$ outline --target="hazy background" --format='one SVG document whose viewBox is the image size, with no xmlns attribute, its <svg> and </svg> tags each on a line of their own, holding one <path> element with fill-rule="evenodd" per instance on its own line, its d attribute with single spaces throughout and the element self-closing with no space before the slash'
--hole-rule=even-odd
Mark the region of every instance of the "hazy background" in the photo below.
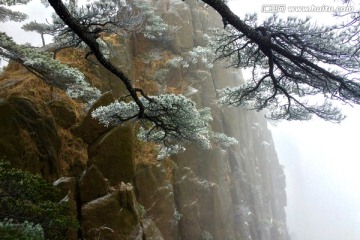
<svg viewBox="0 0 360 240">
<path fill-rule="evenodd" d="M 360 132 L 360 108 L 347 111 L 349 117 L 340 124 L 325 123 L 320 120 L 313 120 L 309 122 L 282 122 L 276 127 L 271 128 L 280 161 L 285 167 L 287 187 L 288 207 L 286 208 L 289 231 L 294 234 L 296 240 L 360 240 L 360 191 L 359 187 L 360 179 L 359 171 L 360 163 L 358 155 L 359 143 L 356 137 Z"/>
<path fill-rule="evenodd" d="M 340 124 L 325 123 L 321 120 L 314 120 L 306 122 L 281 122 L 271 128 L 279 157 L 284 167 L 287 178 L 287 190 L 288 202 L 287 213 L 289 230 L 297 240 L 360 240 L 360 176 L 359 172 L 360 166 L 360 159 L 359 154 L 360 146 L 358 138 L 360 138 L 360 108 L 352 108 L 348 107 L 344 110 L 349 117 Z M 233 10 L 239 14 L 247 12 L 257 12 L 261 19 L 271 14 L 261 13 L 261 5 L 273 3 L 291 5 L 311 5 L 315 1 L 302 1 L 286 0 L 249 2 L 241 0 L 234 0 L 230 4 Z M 1 23 L 0 31 L 5 31 L 17 41 L 22 43 L 31 42 L 39 46 L 41 42 L 40 35 L 33 33 L 22 34 L 18 30 L 23 23 Z M 45 9 L 40 6 L 39 0 L 35 0 L 24 6 L 20 6 L 20 10 L 23 9 L 39 22 L 44 22 L 50 15 L 50 8 Z M 320 22 L 328 22 L 331 17 L 331 13 L 317 13 L 311 15 Z M 342 2 L 329 0 L 316 0 L 316 6 L 326 4 L 330 6 L 338 6 Z M 309 13 L 296 13 L 305 17 Z"/>
</svg>

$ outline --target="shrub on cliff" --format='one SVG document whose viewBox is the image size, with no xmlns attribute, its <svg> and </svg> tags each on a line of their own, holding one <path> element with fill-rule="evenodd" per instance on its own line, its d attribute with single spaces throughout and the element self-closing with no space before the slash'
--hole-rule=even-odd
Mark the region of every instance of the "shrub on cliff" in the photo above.
<svg viewBox="0 0 360 240">
<path fill-rule="evenodd" d="M 7 230 L 14 230 L 14 234 L 19 234 L 19 229 L 30 225 L 25 222 L 31 222 L 35 224 L 39 224 L 44 231 L 46 239 L 65 239 L 68 228 L 77 226 L 75 220 L 68 216 L 69 208 L 66 200 L 60 200 L 59 194 L 52 184 L 47 182 L 39 176 L 20 170 L 12 168 L 7 162 L 0 160 L 0 219 L 3 220 L 0 231 Z M 11 223 L 5 220 L 5 219 L 12 219 Z"/>
<path fill-rule="evenodd" d="M 26 221 L 22 223 L 16 223 L 11 219 L 4 219 L 4 220 L 0 222 L 0 235 L 2 240 L 20 240 L 18 239 L 25 240 L 44 240 L 44 232 L 41 226 L 42 225 L 36 224 L 36 225 Z"/>
</svg>

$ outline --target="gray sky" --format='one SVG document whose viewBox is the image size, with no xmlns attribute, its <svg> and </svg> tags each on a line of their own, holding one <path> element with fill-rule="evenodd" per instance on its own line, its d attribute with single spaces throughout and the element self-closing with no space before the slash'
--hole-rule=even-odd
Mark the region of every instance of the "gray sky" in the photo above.
<svg viewBox="0 0 360 240">
<path fill-rule="evenodd" d="M 20 31 L 19 30 L 23 24 L 29 22 L 29 21 L 46 22 L 46 18 L 47 19 L 51 20 L 52 9 L 51 7 L 45 8 L 40 2 L 40 0 L 34 0 L 25 5 L 16 5 L 16 10 L 31 15 L 26 21 L 22 22 L 12 22 L 0 23 L 0 31 L 6 32 L 10 36 L 18 43 L 24 44 L 25 43 L 30 43 L 35 46 L 41 46 L 41 38 L 39 34 L 32 32 L 28 32 L 25 34 Z M 51 37 L 47 35 L 48 42 L 50 42 Z"/>
</svg>

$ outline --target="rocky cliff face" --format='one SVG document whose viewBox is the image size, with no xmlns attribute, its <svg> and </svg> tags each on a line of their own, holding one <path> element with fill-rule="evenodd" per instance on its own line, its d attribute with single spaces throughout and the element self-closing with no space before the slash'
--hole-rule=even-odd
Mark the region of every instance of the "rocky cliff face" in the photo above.
<svg viewBox="0 0 360 240">
<path fill-rule="evenodd" d="M 107 239 L 224 240 L 279 240 L 288 239 L 285 211 L 286 201 L 284 172 L 279 164 L 270 132 L 267 128 L 266 120 L 259 114 L 234 108 L 219 108 L 216 102 L 217 95 L 216 90 L 231 85 L 237 85 L 243 82 L 241 72 L 230 69 L 224 69 L 220 63 L 209 69 L 202 62 L 192 63 L 186 68 L 167 65 L 168 60 L 177 56 L 187 57 L 191 49 L 204 43 L 204 35 L 211 27 L 221 27 L 222 22 L 218 15 L 198 1 L 190 0 L 186 3 L 170 0 L 153 2 L 162 18 L 170 25 L 178 26 L 178 30 L 165 42 L 150 41 L 138 36 L 120 40 L 114 62 L 135 80 L 135 84 L 153 93 L 167 91 L 186 94 L 198 103 L 198 107 L 211 107 L 214 120 L 212 126 L 214 130 L 237 138 L 239 144 L 230 148 L 217 147 L 211 150 L 205 150 L 189 145 L 185 152 L 164 161 L 157 161 L 151 144 L 140 143 L 136 139 L 132 126 L 121 126 L 110 129 L 103 127 L 89 116 L 67 119 L 72 109 L 54 102 L 38 104 L 29 96 L 15 98 L 7 96 L 9 78 L 1 81 L 0 89 L 3 99 L 0 103 L 0 155 L 9 159 L 16 166 L 40 173 L 50 181 L 63 176 L 55 183 L 68 198 L 81 225 L 81 232 L 68 234 L 70 239 Z M 101 97 L 95 106 L 106 105 L 122 94 L 122 85 L 103 69 L 99 68 L 96 73 L 102 80 L 101 86 L 104 91 L 110 91 Z M 77 143 L 77 156 L 85 157 L 70 160 L 62 155 L 63 146 L 71 139 L 79 141 L 79 137 L 88 145 Z M 26 143 L 19 145 L 16 139 L 33 132 Z M 25 151 L 30 141 L 35 151 Z M 67 168 L 61 168 L 61 161 L 67 162 Z M 14 80 L 10 88 L 20 84 Z M 63 139 L 65 135 L 72 138 Z"/>
<path fill-rule="evenodd" d="M 174 157 L 175 166 L 173 170 L 173 178 L 171 184 L 164 182 L 163 187 L 167 189 L 172 189 L 175 202 L 174 217 L 178 217 L 176 232 L 171 235 L 167 235 L 167 239 L 286 239 L 287 233 L 284 208 L 286 204 L 285 183 L 285 177 L 282 169 L 278 162 L 271 135 L 267 127 L 265 119 L 259 114 L 239 109 L 220 109 L 216 103 L 216 90 L 231 85 L 239 85 L 242 80 L 241 72 L 223 68 L 221 64 L 215 65 L 211 70 L 200 64 L 192 64 L 187 70 L 181 69 L 178 73 L 177 78 L 186 82 L 199 91 L 190 97 L 201 107 L 211 107 L 214 119 L 213 128 L 230 136 L 236 137 L 239 141 L 238 145 L 229 149 L 216 148 L 208 151 L 189 146 L 186 152 Z M 196 1 L 191 1 L 186 4 L 169 4 L 167 9 L 163 14 L 163 18 L 167 20 L 169 24 L 175 24 L 180 27 L 171 42 L 169 47 L 172 53 L 186 56 L 189 50 L 203 43 L 203 37 L 211 27 L 221 27 L 221 20 L 217 14 Z M 157 205 L 153 205 L 154 200 L 147 202 L 141 190 L 139 201 L 144 205 L 146 209 L 150 209 L 158 219 L 162 219 L 155 209 Z M 161 170 L 161 166 L 155 166 L 147 170 L 147 174 L 153 170 L 155 177 Z M 135 182 L 140 190 L 143 181 L 137 177 Z M 165 194 L 160 194 L 156 198 L 159 206 Z M 168 74 L 167 84 L 172 84 L 172 74 Z M 169 224 L 167 229 L 175 228 Z"/>
</svg>

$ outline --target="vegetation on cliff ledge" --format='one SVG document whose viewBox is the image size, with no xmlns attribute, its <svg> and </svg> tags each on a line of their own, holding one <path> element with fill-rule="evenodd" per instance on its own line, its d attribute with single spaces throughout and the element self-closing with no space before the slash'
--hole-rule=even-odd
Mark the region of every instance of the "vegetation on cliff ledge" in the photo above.
<svg viewBox="0 0 360 240">
<path fill-rule="evenodd" d="M 0 218 L 4 220 L 0 224 L 0 235 L 6 239 L 65 239 L 68 229 L 77 227 L 76 220 L 69 215 L 69 207 L 67 201 L 60 201 L 59 192 L 55 189 L 53 185 L 49 183 L 39 176 L 20 170 L 12 168 L 7 162 L 0 160 Z"/>
</svg>

